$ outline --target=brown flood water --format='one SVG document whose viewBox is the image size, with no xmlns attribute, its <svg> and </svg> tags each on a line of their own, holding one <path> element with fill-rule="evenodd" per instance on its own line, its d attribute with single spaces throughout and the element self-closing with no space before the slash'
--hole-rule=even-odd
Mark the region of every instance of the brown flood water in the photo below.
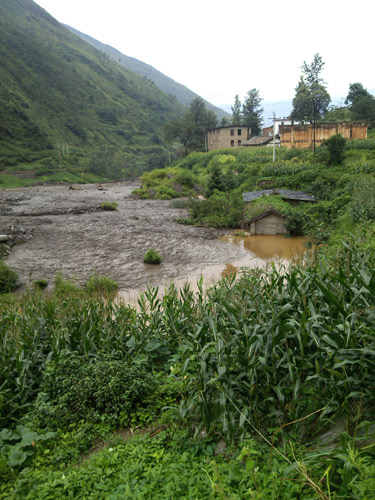
<svg viewBox="0 0 375 500">
<path fill-rule="evenodd" d="M 253 253 L 261 259 L 278 259 L 291 261 L 296 258 L 301 257 L 306 249 L 304 244 L 307 238 L 303 236 L 288 238 L 282 235 L 262 235 L 246 236 L 244 237 L 231 234 L 218 237 L 222 241 L 233 243 L 239 245 Z"/>
<path fill-rule="evenodd" d="M 190 274 L 184 279 L 172 280 L 177 289 L 182 288 L 185 284 L 189 284 L 192 291 L 197 292 L 199 279 L 203 277 L 204 291 L 215 283 L 222 277 L 232 276 L 241 272 L 241 268 L 266 268 L 270 262 L 275 261 L 280 264 L 284 264 L 292 261 L 302 256 L 306 249 L 304 245 L 306 238 L 302 236 L 298 237 L 286 238 L 282 235 L 270 235 L 240 236 L 233 234 L 228 234 L 219 236 L 219 240 L 228 244 L 238 245 L 248 251 L 242 259 L 217 265 L 206 266 L 194 273 Z M 130 304 L 137 305 L 137 298 L 141 290 L 136 289 L 119 292 L 119 298 Z M 172 282 L 164 283 L 159 286 L 158 298 L 162 298 L 166 289 Z"/>
</svg>

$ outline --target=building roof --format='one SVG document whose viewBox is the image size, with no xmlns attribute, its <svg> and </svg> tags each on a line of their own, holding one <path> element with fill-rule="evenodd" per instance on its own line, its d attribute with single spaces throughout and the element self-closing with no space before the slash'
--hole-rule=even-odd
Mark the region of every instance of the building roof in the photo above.
<svg viewBox="0 0 375 500">
<path fill-rule="evenodd" d="M 259 214 L 255 216 L 246 223 L 249 224 L 250 224 L 270 214 L 275 214 L 285 219 L 285 216 L 280 212 L 271 207 L 270 207 Z"/>
<path fill-rule="evenodd" d="M 207 132 L 210 132 L 216 130 L 231 128 L 236 129 L 234 128 L 249 129 L 250 127 L 246 125 L 242 125 L 230 124 L 232 125 L 227 125 L 215 127 L 207 130 Z"/>
<path fill-rule="evenodd" d="M 243 143 L 242 145 L 245 146 L 259 146 L 264 145 L 268 143 L 273 140 L 273 137 L 271 136 L 255 136 L 244 142 Z"/>
<path fill-rule="evenodd" d="M 244 202 L 250 202 L 262 196 L 275 195 L 280 195 L 283 199 L 301 201 L 306 201 L 315 202 L 316 200 L 313 196 L 303 192 L 279 189 L 268 189 L 268 190 L 248 192 L 242 194 Z"/>
</svg>

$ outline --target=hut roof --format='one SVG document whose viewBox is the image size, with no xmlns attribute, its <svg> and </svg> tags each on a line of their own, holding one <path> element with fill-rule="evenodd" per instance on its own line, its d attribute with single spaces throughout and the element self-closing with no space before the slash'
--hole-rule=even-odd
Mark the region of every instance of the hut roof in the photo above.
<svg viewBox="0 0 375 500">
<path fill-rule="evenodd" d="M 269 208 L 263 211 L 259 214 L 255 216 L 247 222 L 250 224 L 270 214 L 275 214 L 283 218 L 285 218 L 285 216 L 280 212 L 271 207 L 269 207 Z"/>
<path fill-rule="evenodd" d="M 316 201 L 315 197 L 304 192 L 299 191 L 295 191 L 280 189 L 268 189 L 268 190 L 248 192 L 242 194 L 244 202 L 250 202 L 254 200 L 263 196 L 277 195 L 286 200 L 307 201 L 312 202 Z"/>
<path fill-rule="evenodd" d="M 242 146 L 259 146 L 264 145 L 272 141 L 274 137 L 270 136 L 255 136 L 251 138 L 243 143 Z"/>
</svg>

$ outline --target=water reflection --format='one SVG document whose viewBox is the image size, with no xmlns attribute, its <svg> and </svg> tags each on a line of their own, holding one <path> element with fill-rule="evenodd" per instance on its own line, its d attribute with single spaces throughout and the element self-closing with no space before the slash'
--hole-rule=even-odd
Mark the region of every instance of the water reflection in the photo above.
<svg viewBox="0 0 375 500">
<path fill-rule="evenodd" d="M 279 259 L 292 260 L 299 257 L 304 253 L 306 249 L 304 245 L 306 237 L 302 236 L 287 238 L 283 235 L 264 235 L 240 236 L 233 234 L 221 236 L 219 240 L 239 245 L 253 253 L 258 257 L 262 259 Z"/>
</svg>

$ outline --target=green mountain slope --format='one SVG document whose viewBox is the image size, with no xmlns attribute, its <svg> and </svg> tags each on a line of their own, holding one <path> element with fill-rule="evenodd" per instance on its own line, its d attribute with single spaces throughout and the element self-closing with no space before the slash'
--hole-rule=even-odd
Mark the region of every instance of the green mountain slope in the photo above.
<svg viewBox="0 0 375 500">
<path fill-rule="evenodd" d="M 156 85 L 135 73 L 126 69 L 70 32 L 31 0 L 0 0 L 0 168 L 47 157 L 57 158 L 57 150 L 62 143 L 71 152 L 69 162 L 75 157 L 82 165 L 97 161 L 98 157 L 115 155 L 121 168 L 127 168 L 140 162 L 143 168 L 149 168 L 148 160 L 157 164 L 163 153 L 161 142 L 165 122 L 182 116 L 184 108 L 176 99 L 163 93 Z"/>
<path fill-rule="evenodd" d="M 163 92 L 175 96 L 178 101 L 185 105 L 189 105 L 198 95 L 183 85 L 175 81 L 171 78 L 165 75 L 150 65 L 131 57 L 125 55 L 116 49 L 95 39 L 94 38 L 75 29 L 67 25 L 63 25 L 68 29 L 98 49 L 109 55 L 112 59 L 118 62 L 126 68 L 133 71 L 146 78 L 154 82 Z M 205 102 L 207 108 L 213 110 L 220 119 L 225 116 L 229 118 L 230 114 L 206 101 Z"/>
</svg>

